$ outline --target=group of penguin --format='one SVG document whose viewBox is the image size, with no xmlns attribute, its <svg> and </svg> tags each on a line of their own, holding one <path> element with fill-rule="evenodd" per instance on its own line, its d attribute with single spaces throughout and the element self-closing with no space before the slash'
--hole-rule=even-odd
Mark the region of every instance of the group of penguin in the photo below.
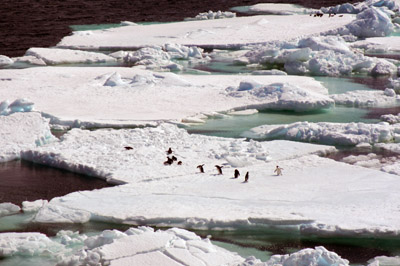
<svg viewBox="0 0 400 266">
<path fill-rule="evenodd" d="M 174 156 L 172 154 L 171 158 L 170 156 L 173 152 L 171 148 L 171 146 L 166 152 L 168 156 L 167 157 L 167 161 L 164 161 L 163 165 L 172 165 L 174 161 L 175 161 L 179 160 Z M 222 170 L 223 166 L 217 165 L 214 166 L 218 169 L 217 170 L 219 175 L 221 175 L 223 174 Z M 200 173 L 204 173 L 204 164 L 200 165 L 198 165 L 197 168 L 199 169 Z M 234 178 L 238 178 L 240 176 L 240 172 L 236 169 L 235 168 L 234 174 Z M 245 176 L 245 178 L 244 182 L 247 183 L 249 179 L 249 172 L 247 172 Z M 182 165 L 182 161 L 178 161 L 177 163 L 178 165 Z"/>
<path fill-rule="evenodd" d="M 223 174 L 222 171 L 223 166 L 217 165 L 214 166 L 217 168 L 218 174 L 222 175 Z M 240 175 L 240 173 L 236 168 L 234 172 L 234 177 L 235 179 L 239 177 Z M 203 169 L 204 164 L 200 165 L 197 166 L 197 167 L 200 171 L 200 173 L 204 173 L 204 167 Z M 249 179 L 249 172 L 247 172 L 245 176 L 245 178 L 244 182 L 247 183 Z"/>
</svg>

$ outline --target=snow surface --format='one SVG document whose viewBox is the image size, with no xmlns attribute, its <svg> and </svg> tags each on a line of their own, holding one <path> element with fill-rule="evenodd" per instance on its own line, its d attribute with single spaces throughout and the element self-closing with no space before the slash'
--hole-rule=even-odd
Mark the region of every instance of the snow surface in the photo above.
<svg viewBox="0 0 400 266">
<path fill-rule="evenodd" d="M 362 143 L 372 143 L 400 142 L 400 124 L 389 125 L 387 122 L 381 122 L 377 124 L 355 123 L 330 123 L 324 122 L 312 123 L 304 121 L 306 122 L 298 122 L 290 124 L 278 125 L 264 125 L 250 129 L 242 134 L 245 137 L 256 139 L 284 139 L 296 141 L 300 141 L 343 146 L 347 145 L 352 146 Z"/>
<path fill-rule="evenodd" d="M 48 120 L 41 117 L 40 113 L 33 112 L 23 113 L 19 112 L 6 116 L 0 116 L 0 144 L 1 148 L 0 153 L 0 162 L 11 161 L 20 158 L 20 152 L 23 150 L 29 149 L 55 141 L 56 138 L 51 134 Z"/>
<path fill-rule="evenodd" d="M 285 76 L 253 76 L 211 75 L 206 78 L 202 75 L 178 75 L 171 73 L 160 73 L 148 71 L 139 68 L 75 67 L 36 67 L 22 70 L 1 70 L 0 75 L 0 98 L 18 98 L 25 97 L 34 103 L 35 109 L 51 119 L 51 123 L 65 125 L 72 127 L 117 127 L 141 125 L 153 125 L 166 120 L 179 122 L 183 119 L 205 113 L 248 109 L 261 109 L 279 103 L 282 97 L 292 102 L 292 106 L 286 106 L 288 110 L 324 108 L 329 108 L 334 102 L 327 96 L 328 92 L 320 83 L 309 77 Z M 225 88 L 238 86 L 243 81 L 252 81 L 265 85 L 276 83 L 286 83 L 299 88 L 299 94 L 294 89 L 278 97 L 258 97 L 253 95 L 251 91 L 243 93 L 242 97 L 231 97 Z M 308 94 L 303 97 L 299 97 L 301 93 Z"/>
<path fill-rule="evenodd" d="M 387 37 L 381 37 L 367 38 L 364 40 L 362 40 L 352 43 L 351 46 L 357 48 L 361 48 L 365 50 L 367 52 L 381 52 L 396 51 L 400 51 L 400 38 L 397 36 L 391 36 Z"/>
<path fill-rule="evenodd" d="M 327 18 L 329 17 L 317 18 L 311 17 L 307 15 L 294 15 L 289 17 L 285 16 L 258 16 L 240 17 L 228 19 L 196 21 L 191 21 L 152 25 L 145 25 L 129 26 L 105 30 L 76 32 L 71 36 L 65 36 L 57 46 L 61 48 L 96 49 L 106 49 L 110 50 L 123 49 L 127 50 L 137 48 L 154 45 L 162 45 L 166 43 L 174 43 L 184 45 L 208 47 L 231 48 L 247 44 L 260 43 L 264 43 L 278 40 L 283 41 L 336 29 L 342 27 L 350 22 L 355 18 L 351 15 L 345 15 L 341 17 Z"/>
</svg>

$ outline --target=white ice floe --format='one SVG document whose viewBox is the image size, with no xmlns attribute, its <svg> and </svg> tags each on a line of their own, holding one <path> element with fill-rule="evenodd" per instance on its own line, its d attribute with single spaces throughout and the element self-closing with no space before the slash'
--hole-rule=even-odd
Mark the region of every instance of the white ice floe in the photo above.
<svg viewBox="0 0 400 266">
<path fill-rule="evenodd" d="M 286 83 L 276 83 L 265 85 L 256 82 L 248 81 L 242 81 L 238 87 L 228 87 L 227 89 L 228 95 L 238 98 L 245 97 L 253 97 L 256 99 L 263 101 L 263 99 L 275 99 L 264 104 L 254 104 L 255 108 L 261 109 L 284 110 L 304 111 L 321 109 L 333 106 L 334 101 L 325 95 L 319 93 L 315 93 L 308 90 L 300 88 L 294 85 Z"/>
<path fill-rule="evenodd" d="M 397 106 L 400 102 L 400 95 L 395 94 L 393 90 L 386 89 L 385 91 L 368 91 L 362 90 L 350 91 L 345 93 L 339 94 L 331 94 L 330 96 L 335 102 L 335 104 L 356 107 L 380 107 Z"/>
<path fill-rule="evenodd" d="M 249 93 L 241 98 L 229 96 L 225 89 L 230 86 L 237 87 L 242 81 L 251 80 L 264 85 L 279 83 L 295 84 L 303 93 L 306 87 L 308 93 L 316 98 L 305 97 L 297 98 L 300 93 L 293 93 L 293 106 L 287 108 L 293 110 L 305 107 L 304 100 L 308 100 L 309 108 L 313 109 L 317 106 L 327 108 L 331 104 L 327 89 L 311 77 L 285 76 L 250 76 L 210 75 L 206 78 L 202 75 L 184 75 L 180 76 L 172 73 L 157 73 L 137 68 L 61 67 L 37 67 L 20 70 L 1 70 L 0 75 L 0 98 L 17 98 L 26 97 L 35 104 L 35 109 L 41 112 L 51 119 L 51 124 L 61 124 L 73 127 L 97 127 L 101 126 L 118 127 L 140 125 L 154 125 L 164 120 L 177 121 L 203 113 L 220 112 L 250 108 L 259 108 L 280 100 L 276 98 L 255 97 Z M 284 96 L 289 98 L 292 91 Z"/>
<path fill-rule="evenodd" d="M 262 4 L 258 4 L 250 6 L 246 12 L 253 12 L 270 14 L 279 15 L 288 15 L 301 14 L 305 14 L 309 13 L 313 11 L 312 9 L 305 8 L 301 6 L 292 4 L 288 4 L 268 3 L 260 3 Z"/>
<path fill-rule="evenodd" d="M 19 206 L 8 202 L 3 202 L 5 203 L 0 203 L 0 217 L 14 214 L 19 213 L 21 209 Z"/>
<path fill-rule="evenodd" d="M 236 17 L 236 13 L 228 11 L 220 11 L 214 12 L 210 10 L 207 12 L 202 12 L 197 15 L 193 18 L 186 18 L 183 20 L 188 21 L 202 20 L 219 19 L 232 18 Z"/>
<path fill-rule="evenodd" d="M 396 233 L 400 226 L 396 210 L 400 199 L 396 189 L 400 181 L 397 176 L 374 170 L 338 162 L 308 154 L 317 153 L 322 154 L 335 151 L 333 147 L 286 141 L 259 142 L 194 135 L 168 124 L 155 128 L 124 130 L 106 130 L 88 131 L 77 129 L 69 131 L 60 142 L 23 152 L 24 159 L 89 175 L 95 175 L 113 182 L 129 182 L 124 185 L 92 191 L 82 191 L 55 198 L 41 208 L 35 217 L 35 221 L 43 223 L 101 221 L 164 226 L 175 226 L 199 228 L 217 228 L 279 224 L 301 225 L 305 232 L 333 230 L 337 233 L 374 232 L 387 232 Z M 371 139 L 382 140 L 391 137 L 390 125 L 386 130 L 381 123 L 379 130 L 372 125 L 353 127 L 354 134 L 345 135 L 366 142 L 364 135 L 371 131 Z M 170 146 L 177 160 L 168 165 L 164 164 Z M 283 176 L 275 176 L 274 171 L 276 164 L 283 168 Z M 233 179 L 233 173 L 236 167 L 241 173 L 240 179 Z M 214 165 L 222 165 L 223 174 L 219 175 Z M 200 173 L 197 165 L 204 164 L 205 173 Z M 242 182 L 247 171 L 250 177 L 247 183 Z M 120 208 L 114 208 L 117 201 Z M 176 161 L 182 161 L 181 166 Z"/>
<path fill-rule="evenodd" d="M 149 227 L 131 228 L 124 232 L 116 230 L 108 230 L 89 236 L 70 231 L 59 231 L 56 237 L 49 238 L 39 233 L 0 233 L 0 256 L 7 257 L 18 255 L 26 259 L 37 256 L 38 266 L 41 260 L 43 264 L 51 262 L 55 265 L 61 266 L 84 265 L 198 265 L 236 265 L 246 260 L 235 253 L 230 252 L 211 243 L 209 239 L 202 239 L 194 233 L 182 229 L 174 228 L 163 231 L 159 230 L 155 231 Z"/>
<path fill-rule="evenodd" d="M 91 131 L 74 129 L 65 134 L 62 141 L 43 147 L 26 151 L 22 155 L 24 159 L 47 165 L 102 178 L 112 182 L 128 182 L 128 183 L 168 178 L 178 178 L 179 176 L 196 172 L 196 166 L 204 163 L 207 172 L 214 172 L 216 163 L 230 168 L 262 163 L 279 158 L 297 156 L 304 153 L 298 151 L 299 147 L 303 147 L 305 154 L 320 151 L 330 151 L 329 147 L 309 146 L 302 144 L 288 144 L 286 151 L 279 154 L 276 147 L 284 146 L 286 142 L 273 142 L 261 143 L 252 141 L 248 142 L 241 140 L 194 135 L 190 135 L 183 129 L 179 129 L 173 125 L 164 124 L 156 128 L 152 128 L 125 130 L 103 130 Z M 175 151 L 174 155 L 178 160 L 171 165 L 163 165 L 167 158 L 166 152 L 171 147 Z M 182 161 L 182 165 L 177 165 L 178 161 Z M 131 150 L 126 150 L 125 147 L 131 147 Z"/>
<path fill-rule="evenodd" d="M 236 47 L 247 44 L 289 40 L 307 35 L 317 34 L 342 27 L 350 22 L 355 18 L 351 15 L 345 15 L 341 17 L 327 18 L 329 17 L 317 18 L 311 17 L 307 15 L 295 15 L 291 16 L 258 16 L 242 17 L 227 19 L 196 21 L 189 21 L 165 24 L 129 26 L 99 31 L 83 32 L 76 32 L 71 36 L 65 36 L 57 46 L 61 47 L 85 49 L 116 49 L 120 50 L 136 48 L 140 48 L 153 45 L 162 45 L 166 43 L 174 43 L 183 45 L 196 46 L 219 47 L 223 48 Z M 297 28 L 292 26 L 297 24 Z"/>
<path fill-rule="evenodd" d="M 189 60 L 190 63 L 202 61 L 201 62 L 207 61 L 202 57 L 203 49 L 196 47 L 189 47 L 181 45 L 175 44 L 166 44 L 162 46 L 157 46 L 145 47 L 133 52 L 122 52 L 122 51 L 111 54 L 110 56 L 114 56 L 123 60 L 126 64 L 133 65 L 144 65 L 147 69 L 164 70 L 178 71 L 183 69 L 183 67 L 175 62 L 171 61 L 174 59 L 185 60 Z"/>
<path fill-rule="evenodd" d="M 381 256 L 377 256 L 379 257 L 375 257 L 375 258 L 368 261 L 368 266 L 385 266 L 400 265 L 400 257 L 398 256 L 393 257 Z"/>
<path fill-rule="evenodd" d="M 56 140 L 56 138 L 51 134 L 48 120 L 41 117 L 39 113 L 33 112 L 27 113 L 17 113 L 7 116 L 0 116 L 0 144 L 1 148 L 0 153 L 0 162 L 8 161 L 20 158 L 20 152 L 23 150 L 33 148 Z"/>
<path fill-rule="evenodd" d="M 316 123 L 304 122 L 297 122 L 292 124 L 280 125 L 265 125 L 253 128 L 250 130 L 243 133 L 242 136 L 258 139 L 283 139 L 318 143 L 332 145 L 350 145 L 354 146 L 360 143 L 375 143 L 400 141 L 399 135 L 400 133 L 400 125 L 397 124 L 393 125 L 383 122 L 376 124 L 354 123 L 334 123 L 320 122 Z"/>
<path fill-rule="evenodd" d="M 33 56 L 39 59 L 44 61 L 48 65 L 70 64 L 87 63 L 99 63 L 116 62 L 116 59 L 107 55 L 100 53 L 83 51 L 66 49 L 48 48 L 31 48 L 26 51 L 25 56 Z"/>
<path fill-rule="evenodd" d="M 243 56 L 248 60 L 249 67 L 253 64 L 259 64 L 267 66 L 277 64 L 282 66 L 288 74 L 305 74 L 321 76 L 335 76 L 348 75 L 352 73 L 368 73 L 372 75 L 385 75 L 397 73 L 397 67 L 392 63 L 384 59 L 380 59 L 366 56 L 351 49 L 345 39 L 339 36 L 314 36 L 299 39 L 287 42 L 277 42 L 264 45 L 258 45 L 247 47 L 252 50 L 248 52 Z"/>
</svg>

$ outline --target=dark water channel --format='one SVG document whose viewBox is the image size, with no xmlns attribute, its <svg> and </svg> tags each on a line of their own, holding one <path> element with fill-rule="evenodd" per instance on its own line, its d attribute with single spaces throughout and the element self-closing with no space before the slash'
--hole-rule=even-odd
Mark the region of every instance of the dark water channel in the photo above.
<svg viewBox="0 0 400 266">
<path fill-rule="evenodd" d="M 52 168 L 45 166 L 22 160 L 18 160 L 2 163 L 0 163 L 0 202 L 10 202 L 21 206 L 23 201 L 33 201 L 39 199 L 45 199 L 49 200 L 55 197 L 65 195 L 69 193 L 77 191 L 98 189 L 111 186 L 104 181 L 96 178 L 92 178 L 82 175 L 63 170 Z"/>
</svg>

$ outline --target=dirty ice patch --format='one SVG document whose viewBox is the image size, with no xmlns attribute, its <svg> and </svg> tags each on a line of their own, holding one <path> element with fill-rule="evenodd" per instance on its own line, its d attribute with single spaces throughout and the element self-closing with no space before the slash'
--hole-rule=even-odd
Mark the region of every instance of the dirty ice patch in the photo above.
<svg viewBox="0 0 400 266">
<path fill-rule="evenodd" d="M 183 45 L 220 48 L 230 48 L 237 47 L 248 44 L 261 43 L 265 43 L 273 41 L 283 41 L 336 29 L 349 23 L 355 18 L 351 15 L 347 15 L 340 17 L 329 18 L 326 16 L 322 18 L 316 18 L 305 15 L 295 15 L 291 16 L 258 16 L 240 17 L 228 19 L 178 22 L 165 24 L 128 26 L 119 28 L 109 29 L 106 31 L 91 31 L 90 34 L 74 33 L 73 35 L 64 37 L 57 46 L 61 48 L 98 49 L 122 50 L 135 49 L 155 45 L 162 45 L 166 43 L 174 43 Z M 292 26 L 297 24 L 297 28 Z M 230 37 L 235 35 L 235 39 Z"/>
<path fill-rule="evenodd" d="M 297 225 L 305 229 L 321 232 L 327 231 L 342 234 L 375 233 L 397 234 L 400 227 L 397 210 L 400 199 L 397 190 L 400 180 L 398 176 L 371 169 L 350 165 L 314 155 L 305 155 L 287 160 L 283 159 L 266 163 L 237 168 L 241 175 L 235 179 L 233 175 L 233 169 L 223 169 L 223 175 L 218 175 L 216 170 L 209 170 L 214 165 L 206 165 L 206 173 L 183 174 L 179 178 L 159 179 L 148 182 L 132 183 L 99 190 L 75 192 L 64 196 L 52 199 L 44 208 L 51 210 L 58 206 L 63 207 L 65 213 L 90 212 L 92 221 L 114 222 L 141 225 L 149 225 L 169 227 L 173 226 L 202 229 L 231 229 L 256 228 L 273 225 Z M 35 219 L 46 222 L 49 212 L 39 211 Z M 283 175 L 278 176 L 273 172 L 277 165 L 283 168 Z M 245 172 L 249 172 L 248 182 L 244 182 Z M 119 208 L 114 208 L 117 201 Z M 52 222 L 57 222 L 50 216 Z"/>
<path fill-rule="evenodd" d="M 354 123 L 334 123 L 320 122 L 316 123 L 304 122 L 297 122 L 292 124 L 280 125 L 265 125 L 253 128 L 243 133 L 242 136 L 243 136 L 255 139 L 282 139 L 318 143 L 332 145 L 346 145 L 354 146 L 361 143 L 367 143 L 396 142 L 400 141 L 399 135 L 400 133 L 400 125 L 397 124 L 393 125 L 383 122 L 376 124 Z"/>
<path fill-rule="evenodd" d="M 87 63 L 97 63 L 116 62 L 116 59 L 107 55 L 100 53 L 91 52 L 75 50 L 66 49 L 50 48 L 39 48 L 33 47 L 35 48 L 30 48 L 26 51 L 25 56 L 33 56 L 44 61 L 48 65 L 70 64 Z"/>
<path fill-rule="evenodd" d="M 228 86 L 238 86 L 242 81 L 249 80 L 248 76 L 216 75 L 210 75 L 206 77 L 202 75 L 178 75 L 168 72 L 153 72 L 137 67 L 131 68 L 113 67 L 36 67 L 27 69 L 13 70 L 1 70 L 0 75 L 0 99 L 16 99 L 24 97 L 35 103 L 35 109 L 50 118 L 52 124 L 59 124 L 72 127 L 98 127 L 102 126 L 119 127 L 146 125 L 155 125 L 163 121 L 181 122 L 184 118 L 191 117 L 204 113 L 219 112 L 225 112 L 235 109 L 243 110 L 255 104 L 261 105 L 278 99 L 247 97 L 230 97 L 225 90 Z M 289 83 L 316 93 L 327 94 L 327 89 L 311 77 L 288 76 L 252 76 L 252 80 L 262 84 L 281 83 Z"/>
<path fill-rule="evenodd" d="M 184 175 L 198 172 L 197 165 L 204 164 L 205 172 L 212 173 L 216 171 L 214 165 L 222 165 L 226 168 L 241 167 L 263 163 L 280 158 L 286 158 L 308 153 L 329 151 L 330 147 L 299 144 L 288 142 L 284 152 L 279 147 L 286 145 L 282 143 L 246 141 L 242 139 L 231 139 L 189 134 L 183 129 L 179 129 L 175 125 L 163 124 L 156 128 L 117 130 L 107 129 L 93 131 L 74 129 L 65 134 L 60 142 L 44 147 L 40 147 L 23 152 L 22 157 L 27 160 L 80 173 L 105 179 L 109 182 L 124 183 L 134 183 L 162 179 L 178 178 Z M 176 161 L 165 165 L 164 162 L 168 161 L 167 157 L 177 157 Z M 174 153 L 166 154 L 170 147 Z M 181 166 L 177 163 L 181 161 Z"/>
<path fill-rule="evenodd" d="M 30 149 L 49 143 L 53 142 L 57 139 L 51 134 L 48 120 L 42 117 L 39 113 L 33 112 L 27 113 L 17 113 L 7 116 L 0 116 L 0 144 L 1 148 L 0 153 L 0 162 L 8 161 L 20 158 L 20 154 L 22 150 Z"/>
<path fill-rule="evenodd" d="M 249 97 L 263 102 L 258 105 L 254 103 L 253 108 L 260 109 L 286 110 L 303 111 L 326 109 L 333 106 L 334 102 L 329 96 L 307 90 L 291 84 L 285 83 L 275 83 L 266 85 L 251 81 L 242 81 L 237 88 L 233 87 L 228 87 L 226 90 L 229 96 L 241 98 L 242 97 Z"/>
</svg>

